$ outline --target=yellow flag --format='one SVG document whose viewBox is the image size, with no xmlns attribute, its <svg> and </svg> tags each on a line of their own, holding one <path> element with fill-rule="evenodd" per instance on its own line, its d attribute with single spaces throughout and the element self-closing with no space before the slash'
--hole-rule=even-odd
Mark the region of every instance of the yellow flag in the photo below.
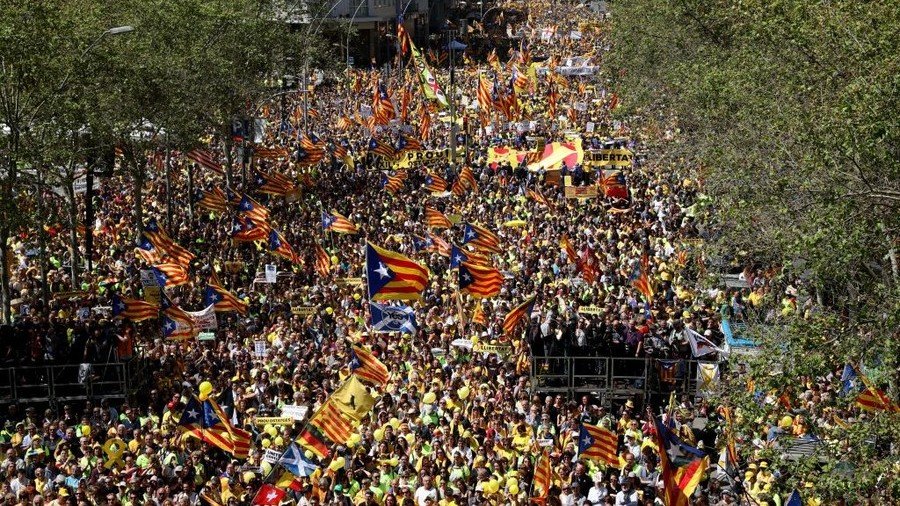
<svg viewBox="0 0 900 506">
<path fill-rule="evenodd" d="M 375 400 L 363 383 L 353 373 L 345 383 L 332 394 L 331 398 L 334 405 L 344 414 L 356 421 L 361 420 L 374 406 Z"/>
</svg>

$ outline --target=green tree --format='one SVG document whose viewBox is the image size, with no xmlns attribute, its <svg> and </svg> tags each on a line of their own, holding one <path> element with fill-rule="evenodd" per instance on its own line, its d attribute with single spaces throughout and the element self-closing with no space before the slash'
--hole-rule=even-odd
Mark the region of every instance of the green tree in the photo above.
<svg viewBox="0 0 900 506">
<path fill-rule="evenodd" d="M 779 296 L 765 302 L 761 317 L 748 330 L 761 343 L 761 354 L 751 361 L 750 377 L 763 392 L 797 389 L 800 377 L 826 377 L 847 363 L 875 368 L 880 373 L 872 378 L 896 399 L 900 382 L 897 336 L 900 293 L 896 252 L 900 221 L 900 128 L 898 121 L 900 41 L 895 32 L 900 20 L 900 5 L 897 1 L 861 2 L 640 0 L 615 4 L 610 37 L 613 47 L 605 69 L 624 98 L 620 114 L 649 122 L 674 116 L 678 130 L 677 140 L 657 147 L 662 158 L 683 161 L 682 169 L 702 179 L 711 203 L 704 211 L 711 251 L 726 258 L 736 267 L 775 267 L 781 270 L 774 283 L 782 290 L 790 283 L 800 288 L 801 308 L 781 315 Z M 786 486 L 802 478 L 815 481 L 817 492 L 829 499 L 897 496 L 896 453 L 882 453 L 864 440 L 898 442 L 895 416 L 883 413 L 859 418 L 848 428 L 822 427 L 822 435 L 832 443 L 819 450 L 826 463 L 780 462 L 795 473 Z M 727 389 L 725 399 L 746 412 L 739 429 L 750 436 L 760 420 L 772 420 L 784 411 L 776 405 L 759 406 L 745 394 L 743 380 Z M 844 415 L 855 414 L 850 398 L 822 400 L 821 405 Z"/>
</svg>

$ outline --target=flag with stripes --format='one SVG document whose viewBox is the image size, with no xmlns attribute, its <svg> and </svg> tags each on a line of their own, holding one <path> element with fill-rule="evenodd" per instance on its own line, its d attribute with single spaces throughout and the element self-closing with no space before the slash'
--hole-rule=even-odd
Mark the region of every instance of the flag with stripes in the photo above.
<svg viewBox="0 0 900 506">
<path fill-rule="evenodd" d="M 434 251 L 435 247 L 434 243 L 430 237 L 423 237 L 413 234 L 410 235 L 412 241 L 414 252 L 429 251 L 427 252 Z"/>
<path fill-rule="evenodd" d="M 512 335 L 520 321 L 530 318 L 534 305 L 536 299 L 536 295 L 532 295 L 519 305 L 510 311 L 505 317 L 502 325 L 503 331 L 503 335 L 508 336 Z"/>
<path fill-rule="evenodd" d="M 422 104 L 419 109 L 419 115 L 421 119 L 419 126 L 419 139 L 424 142 L 429 138 L 430 134 L 432 121 L 430 112 L 428 110 L 426 105 Z"/>
<path fill-rule="evenodd" d="M 309 450 L 321 460 L 329 456 L 330 452 L 327 444 L 318 430 L 314 427 L 308 425 L 306 429 L 302 431 L 296 442 L 306 449 Z"/>
<path fill-rule="evenodd" d="M 866 376 L 860 372 L 858 376 L 863 383 L 864 387 L 857 396 L 856 403 L 861 409 L 872 412 L 880 411 L 895 412 L 900 412 L 900 405 L 894 403 L 886 393 L 880 389 Z"/>
<path fill-rule="evenodd" d="M 471 320 L 473 323 L 477 323 L 483 326 L 487 326 L 487 320 L 483 310 L 482 304 L 476 301 L 475 308 Z"/>
<path fill-rule="evenodd" d="M 137 322 L 157 317 L 160 308 L 156 305 L 142 300 L 128 298 L 113 294 L 111 303 L 113 318 L 122 318 Z"/>
<path fill-rule="evenodd" d="M 661 421 L 657 419 L 654 434 L 660 456 L 660 466 L 662 479 L 665 485 L 664 494 L 664 501 L 667 506 L 686 506 L 691 503 L 690 498 L 702 478 L 708 466 L 708 459 L 703 452 L 684 443 L 673 434 Z"/>
<path fill-rule="evenodd" d="M 449 257 L 451 252 L 451 245 L 446 241 L 439 236 L 434 234 L 429 233 L 425 235 L 431 240 L 433 246 L 433 250 L 442 256 Z"/>
<path fill-rule="evenodd" d="M 463 245 L 467 244 L 471 244 L 477 248 L 486 250 L 497 253 L 501 252 L 499 241 L 499 237 L 485 228 L 477 224 L 467 223 L 464 230 Z"/>
<path fill-rule="evenodd" d="M 500 64 L 498 56 L 495 48 L 493 48 L 487 57 L 487 61 L 489 65 L 497 71 L 501 70 L 500 69 Z"/>
<path fill-rule="evenodd" d="M 482 111 L 489 113 L 493 110 L 493 102 L 490 82 L 482 76 L 479 78 L 479 82 L 477 90 L 477 97 L 479 105 Z"/>
<path fill-rule="evenodd" d="M 201 166 L 221 176 L 225 173 L 221 165 L 216 161 L 211 152 L 201 149 L 195 149 L 187 153 L 187 158 Z"/>
<path fill-rule="evenodd" d="M 560 240 L 560 245 L 564 250 L 569 260 L 577 265 L 580 263 L 579 258 L 574 247 L 569 239 L 567 235 L 564 234 Z"/>
<path fill-rule="evenodd" d="M 458 179 L 464 187 L 470 189 L 474 193 L 478 193 L 478 186 L 474 174 L 472 170 L 469 166 L 464 166 L 461 171 Z"/>
<path fill-rule="evenodd" d="M 161 263 L 150 268 L 160 287 L 170 287 L 177 286 L 189 283 L 189 278 L 186 270 L 181 265 L 174 263 Z"/>
<path fill-rule="evenodd" d="M 254 168 L 254 184 L 258 192 L 263 193 L 280 196 L 284 196 L 294 191 L 296 187 L 286 176 L 273 172 L 266 174 Z"/>
<path fill-rule="evenodd" d="M 629 194 L 624 175 L 621 170 L 602 170 L 599 184 L 604 196 L 613 198 L 628 199 Z"/>
<path fill-rule="evenodd" d="M 144 228 L 144 234 L 149 241 L 159 250 L 174 261 L 183 266 L 187 266 L 195 257 L 194 255 L 176 243 L 160 224 L 152 217 Z"/>
<path fill-rule="evenodd" d="M 442 228 L 451 228 L 452 224 L 448 218 L 441 212 L 431 207 L 427 206 L 425 208 L 425 219 L 427 227 L 439 229 Z"/>
<path fill-rule="evenodd" d="M 372 110 L 376 125 L 386 125 L 394 118 L 396 114 L 393 102 L 384 84 L 377 83 L 374 90 Z"/>
<path fill-rule="evenodd" d="M 213 187 L 210 191 L 198 190 L 195 200 L 199 206 L 210 211 L 218 213 L 224 213 L 228 207 L 228 201 L 224 192 L 217 187 Z"/>
<path fill-rule="evenodd" d="M 288 158 L 290 154 L 287 148 L 279 147 L 272 147 L 258 146 L 253 149 L 253 155 L 258 158 L 270 160 L 275 160 L 283 158 Z"/>
<path fill-rule="evenodd" d="M 388 382 L 389 374 L 387 367 L 367 348 L 360 344 L 354 344 L 351 349 L 351 358 L 350 367 L 353 372 L 361 379 L 377 385 L 383 386 Z"/>
<path fill-rule="evenodd" d="M 335 405 L 331 399 L 328 399 L 309 421 L 309 424 L 318 429 L 324 435 L 333 442 L 339 444 L 345 444 L 351 435 L 353 430 L 352 421 Z"/>
<path fill-rule="evenodd" d="M 322 212 L 321 222 L 323 230 L 343 234 L 356 234 L 358 231 L 358 227 L 343 215 L 333 210 L 329 212 Z"/>
<path fill-rule="evenodd" d="M 240 202 L 237 207 L 238 211 L 241 212 L 245 216 L 250 218 L 257 223 L 263 223 L 267 222 L 270 215 L 270 212 L 268 208 L 264 206 L 248 195 L 244 194 L 241 198 Z"/>
<path fill-rule="evenodd" d="M 552 207 L 550 203 L 544 195 L 538 190 L 537 191 L 533 190 L 527 190 L 527 196 L 533 200 L 549 208 Z"/>
<path fill-rule="evenodd" d="M 429 272 L 427 268 L 413 261 L 402 254 L 381 248 L 371 243 L 367 243 L 365 250 L 365 260 L 369 300 L 417 300 L 428 285 Z"/>
<path fill-rule="evenodd" d="M 214 273 L 208 282 L 204 298 L 204 305 L 208 306 L 212 304 L 216 312 L 227 312 L 234 311 L 244 315 L 247 313 L 248 304 L 224 288 L 219 282 Z"/>
<path fill-rule="evenodd" d="M 398 40 L 400 56 L 406 56 L 410 49 L 410 38 L 408 33 L 403 24 L 404 20 L 402 15 L 398 17 L 397 24 L 397 40 Z"/>
<path fill-rule="evenodd" d="M 487 298 L 495 296 L 500 293 L 504 279 L 500 271 L 493 267 L 463 262 L 459 267 L 458 274 L 459 290 L 476 298 Z"/>
<path fill-rule="evenodd" d="M 547 450 L 543 449 L 535 464 L 532 492 L 532 501 L 541 504 L 545 504 L 549 496 L 549 492 L 552 480 L 550 458 Z"/>
<path fill-rule="evenodd" d="M 591 459 L 600 460 L 611 466 L 619 466 L 618 447 L 618 436 L 613 432 L 602 427 L 588 424 L 582 424 L 580 431 L 578 443 L 578 453 L 579 457 Z"/>
<path fill-rule="evenodd" d="M 407 151 L 422 151 L 424 148 L 421 142 L 417 139 L 408 135 L 402 134 L 399 139 L 397 145 L 396 152 L 401 153 Z"/>
<path fill-rule="evenodd" d="M 331 261 L 329 256 L 322 246 L 316 243 L 315 248 L 315 268 L 317 273 L 322 277 L 327 277 L 331 270 Z"/>
<path fill-rule="evenodd" d="M 231 236 L 233 241 L 240 242 L 250 242 L 267 240 L 269 227 L 264 223 L 257 223 L 252 219 L 248 217 L 235 217 L 233 221 Z"/>
<path fill-rule="evenodd" d="M 490 259 L 485 255 L 480 253 L 468 251 L 463 248 L 452 243 L 449 256 L 450 258 L 450 268 L 452 269 L 457 268 L 464 262 L 481 265 L 490 265 Z"/>
<path fill-rule="evenodd" d="M 268 250 L 272 253 L 286 259 L 290 262 L 295 264 L 300 263 L 300 258 L 289 243 L 285 239 L 281 233 L 273 229 L 269 232 L 268 241 Z"/>
<path fill-rule="evenodd" d="M 252 445 L 252 434 L 245 430 L 234 426 L 230 421 L 228 416 L 215 400 L 211 398 L 204 402 L 212 410 L 219 422 L 227 433 L 233 448 L 231 452 L 234 457 L 240 459 L 244 459 L 248 458 Z"/>
<path fill-rule="evenodd" d="M 373 137 L 368 140 L 368 151 L 373 154 L 389 159 L 396 158 L 397 154 L 393 147 L 386 143 L 380 141 Z"/>
<path fill-rule="evenodd" d="M 447 183 L 444 178 L 436 174 L 434 174 L 429 171 L 426 176 L 425 181 L 425 190 L 432 192 L 441 192 L 446 191 L 447 187 Z"/>
<path fill-rule="evenodd" d="M 160 263 L 164 254 L 157 248 L 154 245 L 145 235 L 141 234 L 137 242 L 137 247 L 135 248 L 135 252 L 139 257 L 144 259 L 149 264 Z"/>
<path fill-rule="evenodd" d="M 382 174 L 381 178 L 382 182 L 382 187 L 387 190 L 390 194 L 394 195 L 403 188 L 404 184 L 404 178 L 397 175 L 388 175 Z"/>
</svg>

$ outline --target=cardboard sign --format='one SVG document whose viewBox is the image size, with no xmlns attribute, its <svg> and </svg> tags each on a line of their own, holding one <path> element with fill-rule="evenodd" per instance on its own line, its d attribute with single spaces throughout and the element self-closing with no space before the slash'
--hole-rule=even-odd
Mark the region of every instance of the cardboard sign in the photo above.
<svg viewBox="0 0 900 506">
<path fill-rule="evenodd" d="M 262 460 L 271 464 L 277 463 L 281 456 L 281 452 L 267 448 L 263 456 Z"/>
<path fill-rule="evenodd" d="M 208 341 L 215 340 L 215 336 L 216 337 L 214 332 L 200 332 L 198 335 L 198 340 L 201 341 Z"/>
<path fill-rule="evenodd" d="M 282 417 L 288 417 L 296 421 L 300 421 L 305 420 L 309 410 L 309 406 L 299 405 L 284 405 L 281 410 Z"/>
<path fill-rule="evenodd" d="M 599 315 L 603 314 L 603 309 L 599 307 L 595 306 L 583 306 L 579 308 L 578 312 L 582 314 L 595 315 Z"/>
<path fill-rule="evenodd" d="M 344 285 L 360 286 L 364 283 L 361 277 L 349 277 L 347 278 L 339 278 L 335 281 L 339 284 Z"/>
<path fill-rule="evenodd" d="M 311 315 L 316 314 L 317 308 L 313 306 L 301 306 L 299 307 L 295 307 L 291 309 L 291 313 L 295 315 L 303 316 L 307 316 Z"/>
<path fill-rule="evenodd" d="M 511 346 L 507 345 L 489 345 L 481 343 L 478 343 L 473 346 L 473 351 L 477 353 L 485 353 L 501 355 L 505 355 L 509 354 L 512 350 Z"/>
<path fill-rule="evenodd" d="M 566 186 L 564 191 L 566 199 L 577 199 L 596 198 L 598 195 L 598 191 L 597 186 L 591 185 L 589 186 L 576 187 L 570 186 Z"/>
<path fill-rule="evenodd" d="M 260 426 L 271 425 L 293 425 L 294 419 L 290 417 L 280 416 L 282 417 L 256 417 L 254 421 L 254 425 Z"/>
<path fill-rule="evenodd" d="M 602 149 L 586 151 L 584 154 L 583 164 L 587 167 L 629 167 L 632 165 L 633 153 L 627 149 Z"/>
<path fill-rule="evenodd" d="M 254 355 L 258 358 L 265 358 L 267 351 L 267 345 L 266 341 L 254 341 Z"/>
<path fill-rule="evenodd" d="M 266 283 L 273 284 L 277 281 L 277 267 L 273 264 L 265 264 L 265 277 Z"/>
</svg>

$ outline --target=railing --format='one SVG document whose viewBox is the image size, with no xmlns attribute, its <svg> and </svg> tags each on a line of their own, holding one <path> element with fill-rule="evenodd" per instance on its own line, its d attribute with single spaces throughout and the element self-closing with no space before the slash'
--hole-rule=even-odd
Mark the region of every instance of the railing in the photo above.
<svg viewBox="0 0 900 506">
<path fill-rule="evenodd" d="M 27 403 L 51 403 L 77 401 L 100 398 L 115 398 L 124 399 L 129 395 L 127 363 L 101 363 L 99 364 L 73 364 L 0 368 L 0 403 L 22 402 Z"/>
<path fill-rule="evenodd" d="M 697 376 L 698 360 L 665 361 L 671 366 L 669 373 L 664 375 L 659 373 L 658 359 L 652 358 L 546 356 L 532 357 L 531 378 L 531 387 L 534 392 L 564 392 L 570 396 L 585 393 L 591 393 L 598 397 L 601 403 L 638 397 L 644 398 L 654 394 L 685 393 L 692 395 L 697 394 Z"/>
</svg>

